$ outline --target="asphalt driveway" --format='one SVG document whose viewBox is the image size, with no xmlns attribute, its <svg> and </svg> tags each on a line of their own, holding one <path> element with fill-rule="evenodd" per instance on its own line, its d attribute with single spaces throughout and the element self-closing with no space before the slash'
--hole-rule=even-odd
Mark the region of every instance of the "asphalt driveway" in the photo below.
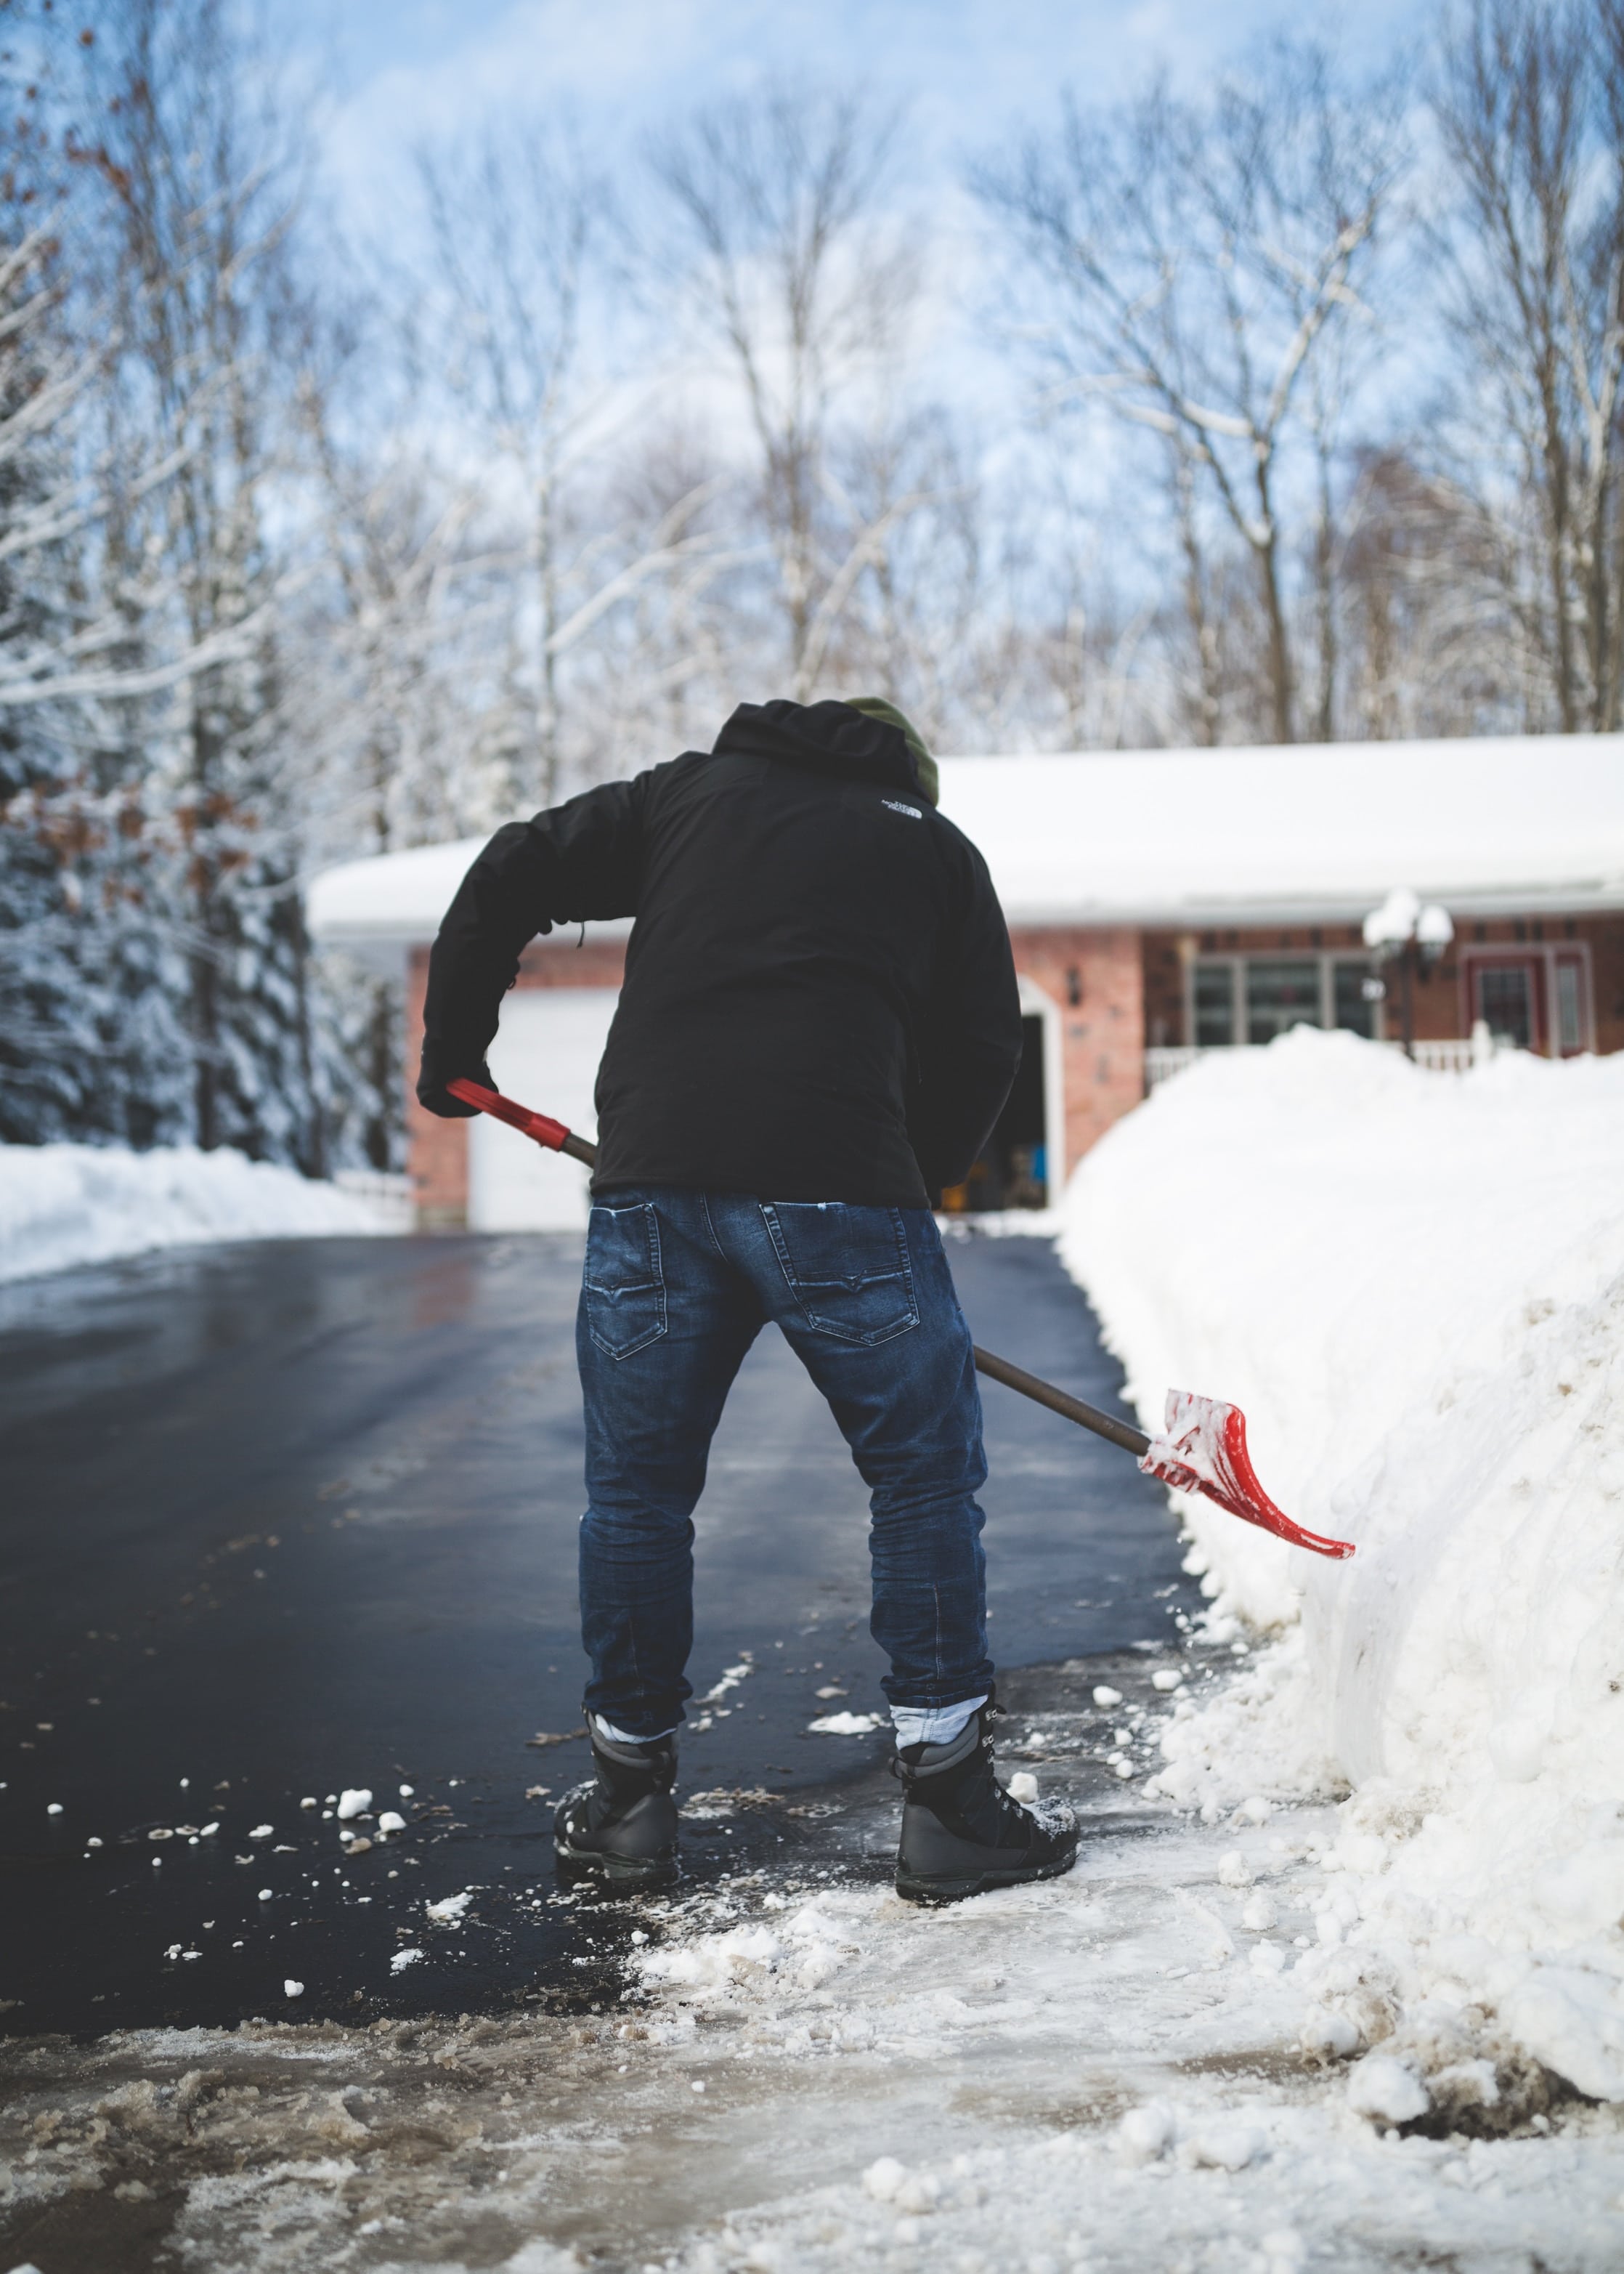
<svg viewBox="0 0 1624 2274">
<path fill-rule="evenodd" d="M 7 1502 L 0 1557 L 0 1855 L 11 1931 L 0 1953 L 0 1996 L 12 2032 L 457 2009 L 589 1983 L 614 1923 L 553 1884 L 551 1800 L 584 1773 L 573 1556 L 583 1491 L 573 1329 L 580 1242 L 553 1236 L 264 1243 L 166 1254 L 0 1289 L 0 1467 Z M 778 1337 L 768 1330 L 735 1386 L 699 1513 L 696 1689 L 723 1686 L 684 1748 L 684 1791 L 776 1796 L 735 1821 L 695 1819 L 690 1870 L 718 1876 L 816 1842 L 816 1790 L 870 1771 L 885 1739 L 809 1733 L 820 1713 L 879 1712 L 879 1658 L 868 1637 L 865 1499 L 832 1422 Z M 1194 1600 L 1162 1496 L 1123 1454 L 989 1385 L 989 1567 L 994 1654 L 1010 1668 L 1162 1642 Z M 1098 1404 L 1114 1404 L 1119 1379 L 1085 1302 L 1041 1240 L 970 1236 L 951 1252 L 976 1337 Z M 477 1885 L 508 1925 L 475 1937 L 426 1908 Z M 371 1790 L 371 1809 L 345 1826 L 335 1811 L 345 1789 Z M 408 1828 L 383 1839 L 385 1808 Z"/>
</svg>

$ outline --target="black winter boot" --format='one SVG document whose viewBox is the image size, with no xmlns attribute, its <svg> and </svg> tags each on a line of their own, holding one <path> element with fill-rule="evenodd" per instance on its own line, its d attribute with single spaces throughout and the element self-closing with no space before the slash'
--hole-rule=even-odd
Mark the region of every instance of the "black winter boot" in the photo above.
<svg viewBox="0 0 1624 2274">
<path fill-rule="evenodd" d="M 891 1766 L 904 1786 L 905 1796 L 895 1885 L 905 1900 L 943 1904 L 998 1888 L 1061 1875 L 1071 1866 L 1079 1839 L 1071 1811 L 1051 1803 L 1040 1815 L 1013 1800 L 994 1776 L 989 1699 L 952 1741 L 899 1748 Z"/>
<path fill-rule="evenodd" d="M 644 1743 L 628 1743 L 605 1736 L 594 1720 L 589 1721 L 596 1778 L 567 1792 L 554 1812 L 555 1849 L 562 1866 L 573 1876 L 595 1878 L 620 1892 L 652 1890 L 672 1885 L 678 1878 L 678 1812 L 672 1793 L 678 1762 L 674 1734 Z"/>
</svg>

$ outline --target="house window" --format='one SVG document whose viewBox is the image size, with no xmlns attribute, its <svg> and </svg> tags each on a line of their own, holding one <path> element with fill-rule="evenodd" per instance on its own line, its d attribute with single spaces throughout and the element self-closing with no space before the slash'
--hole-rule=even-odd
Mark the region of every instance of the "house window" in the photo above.
<svg viewBox="0 0 1624 2274">
<path fill-rule="evenodd" d="M 1477 1014 L 1487 1025 L 1495 1040 L 1525 1050 L 1533 1048 L 1536 1032 L 1534 971 L 1530 964 L 1501 962 L 1480 967 L 1477 975 Z"/>
<path fill-rule="evenodd" d="M 1376 1001 L 1366 995 L 1372 971 L 1368 959 L 1324 953 L 1309 956 L 1203 956 L 1195 960 L 1192 971 L 1188 1031 L 1192 1043 L 1200 1048 L 1224 1047 L 1242 1041 L 1263 1045 L 1297 1024 L 1346 1029 L 1372 1039 L 1376 1034 Z"/>
<path fill-rule="evenodd" d="M 1331 968 L 1332 1025 L 1338 1029 L 1350 1031 L 1368 1039 L 1374 1039 L 1376 1008 L 1380 997 L 1372 984 L 1372 976 L 1368 961 L 1336 960 Z"/>
<path fill-rule="evenodd" d="M 1592 1003 L 1588 944 L 1546 942 L 1516 948 L 1472 947 L 1464 952 L 1462 966 L 1463 1012 L 1468 1025 L 1481 1020 L 1500 1042 L 1543 1054 L 1566 1058 L 1593 1048 Z"/>
<path fill-rule="evenodd" d="M 1195 968 L 1193 982 L 1193 1041 L 1199 1047 L 1228 1046 L 1236 1041 L 1235 989 L 1235 967 L 1230 959 L 1199 960 Z"/>
<path fill-rule="evenodd" d="M 1246 1039 L 1252 1044 L 1265 1044 L 1296 1025 L 1321 1025 L 1320 959 L 1267 960 L 1245 959 Z"/>
</svg>

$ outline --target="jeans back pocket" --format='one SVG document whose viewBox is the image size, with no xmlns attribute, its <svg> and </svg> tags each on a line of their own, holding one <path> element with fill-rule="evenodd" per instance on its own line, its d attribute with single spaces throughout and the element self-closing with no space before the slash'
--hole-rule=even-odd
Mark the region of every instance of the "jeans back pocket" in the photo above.
<svg viewBox="0 0 1624 2274">
<path fill-rule="evenodd" d="M 860 1345 L 879 1344 L 918 1325 L 919 1314 L 899 1209 L 828 1203 L 762 1203 L 761 1211 L 786 1282 L 810 1328 Z"/>
<path fill-rule="evenodd" d="M 621 1207 L 595 1204 L 590 1209 L 583 1279 L 586 1322 L 593 1341 L 613 1359 L 622 1359 L 647 1346 L 666 1332 L 666 1295 L 661 1268 L 658 1216 L 652 1204 L 644 1202 Z"/>
</svg>

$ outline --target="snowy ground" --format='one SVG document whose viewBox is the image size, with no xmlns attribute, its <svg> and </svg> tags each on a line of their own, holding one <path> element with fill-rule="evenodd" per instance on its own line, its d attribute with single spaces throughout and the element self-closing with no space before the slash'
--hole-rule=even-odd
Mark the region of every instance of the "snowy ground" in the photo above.
<svg viewBox="0 0 1624 2274">
<path fill-rule="evenodd" d="M 762 1873 L 643 1909 L 643 1950 L 576 2013 L 344 2029 L 257 2022 L 233 2032 L 125 2033 L 81 2053 L 49 2040 L 7 2053 L 5 2243 L 42 2270 L 145 2265 L 162 2242 L 173 2263 L 229 2274 L 339 2268 L 673 2269 L 686 2274 L 831 2274 L 853 2265 L 970 2274 L 1269 2274 L 1434 2265 L 1493 2274 L 1605 2274 L 1624 2261 L 1624 2131 L 1615 2110 L 1575 2100 L 1530 2062 L 1507 2066 L 1507 2091 L 1492 2109 L 1473 2089 L 1402 2130 L 1355 2105 L 1335 2048 L 1339 1951 L 1322 1941 L 1334 1809 L 1244 1807 L 1220 1826 L 1176 1820 L 1142 1790 L 1171 1709 L 1222 1688 L 1222 1660 L 1199 1649 L 1016 1679 L 1006 1765 L 1079 1803 L 1088 1826 L 1082 1868 L 1066 1881 L 930 1914 L 900 1904 L 884 1882 L 895 1801 L 876 1787 L 826 1806 L 827 1866 Z M 708 1816 L 776 1803 L 718 1795 L 689 1804 Z M 480 1932 L 477 1888 L 455 1931 Z"/>
<path fill-rule="evenodd" d="M 1213 1611 L 1180 1649 L 1015 1678 L 1004 1765 L 1085 1812 L 1080 1865 L 1067 1880 L 932 1914 L 909 1910 L 885 1884 L 895 1799 L 868 1787 L 827 1803 L 827 1865 L 757 1871 L 644 1910 L 635 1951 L 583 1992 L 582 2011 L 352 2031 L 275 2024 L 10 2051 L 9 2201 L 0 2237 L 42 2269 L 147 2264 L 147 2246 L 209 2270 L 504 2266 L 528 2274 L 587 2267 L 813 2274 L 855 2265 L 972 2274 L 1261 2274 L 1434 2266 L 1466 2274 L 1614 2274 L 1624 2261 L 1624 1701 L 1620 1344 L 1624 1337 L 1624 1061 L 1558 1066 L 1506 1058 L 1464 1079 L 1426 1075 L 1349 1038 L 1302 1035 L 1181 1075 L 1094 1153 L 1071 1194 L 1064 1242 L 1152 1417 L 1169 1381 L 1242 1403 L 1263 1481 L 1294 1515 L 1359 1541 L 1352 1564 L 1320 1564 L 1214 1516 L 1192 1520 Z M 701 1809 L 772 1807 L 767 1795 L 709 1796 Z"/>
<path fill-rule="evenodd" d="M 385 1232 L 398 1228 L 384 1210 L 330 1184 L 308 1180 L 289 1170 L 251 1161 L 229 1148 L 206 1153 L 187 1146 L 134 1153 L 126 1148 L 58 1143 L 37 1147 L 0 1146 L 0 1280 L 11 1280 L 173 1246 L 256 1238 Z"/>
</svg>

